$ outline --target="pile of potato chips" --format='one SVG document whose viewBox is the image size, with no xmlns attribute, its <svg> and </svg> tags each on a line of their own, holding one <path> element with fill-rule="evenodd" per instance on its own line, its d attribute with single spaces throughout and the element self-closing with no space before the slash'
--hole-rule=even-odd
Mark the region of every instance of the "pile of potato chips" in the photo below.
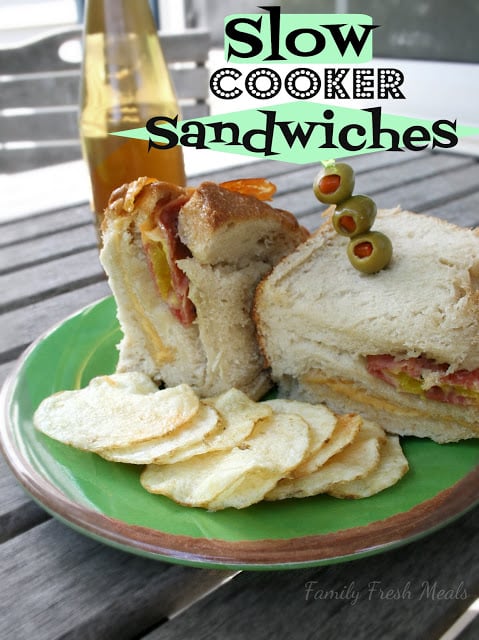
<svg viewBox="0 0 479 640">
<path fill-rule="evenodd" d="M 395 484 L 409 469 L 397 436 L 387 435 L 381 427 L 354 414 L 337 416 L 324 406 L 282 399 L 254 402 L 239 390 L 231 389 L 217 397 L 200 400 L 191 388 L 185 385 L 159 390 L 146 375 L 134 372 L 97 377 L 84 389 L 56 393 L 43 401 L 34 415 L 34 425 L 41 432 L 68 445 L 97 454 L 112 461 L 146 466 L 141 475 L 141 482 L 146 491 L 167 496 L 180 504 L 214 510 L 232 507 L 240 509 L 263 500 L 276 500 L 326 493 L 339 498 L 365 498 Z"/>
</svg>

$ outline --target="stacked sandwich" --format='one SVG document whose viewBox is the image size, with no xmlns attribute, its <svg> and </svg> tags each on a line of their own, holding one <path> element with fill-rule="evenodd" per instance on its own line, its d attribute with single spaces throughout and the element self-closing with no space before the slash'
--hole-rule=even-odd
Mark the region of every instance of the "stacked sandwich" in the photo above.
<svg viewBox="0 0 479 640">
<path fill-rule="evenodd" d="M 479 236 L 476 230 L 463 229 L 431 217 L 395 209 L 378 212 L 374 227 L 391 239 L 394 252 L 389 266 L 373 274 L 360 273 L 345 257 L 347 240 L 336 232 L 329 218 L 316 234 L 285 259 L 258 287 L 255 302 L 255 317 L 262 349 L 282 396 L 324 403 L 337 412 L 357 412 L 367 419 L 375 420 L 391 433 L 431 438 L 441 443 L 477 437 L 479 433 Z"/>
<path fill-rule="evenodd" d="M 145 177 L 113 191 L 104 219 L 101 260 L 117 303 L 119 320 L 124 336 L 119 348 L 118 371 L 139 371 L 148 375 L 157 383 L 170 386 L 186 383 L 202 396 L 211 395 L 236 387 L 257 400 L 271 387 L 271 380 L 256 342 L 251 310 L 255 288 L 260 279 L 309 235 L 291 213 L 275 209 L 256 197 L 231 190 L 252 185 L 228 184 L 229 189 L 207 181 L 195 189 L 186 189 Z M 271 189 L 258 190 L 268 196 Z"/>
</svg>

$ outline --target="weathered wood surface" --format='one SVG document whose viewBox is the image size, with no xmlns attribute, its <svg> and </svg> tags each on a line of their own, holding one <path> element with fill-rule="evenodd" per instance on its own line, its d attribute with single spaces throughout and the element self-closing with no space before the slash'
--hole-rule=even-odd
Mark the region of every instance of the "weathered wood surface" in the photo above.
<svg viewBox="0 0 479 640">
<path fill-rule="evenodd" d="M 387 553 L 349 563 L 298 571 L 284 571 L 273 574 L 241 574 L 218 594 L 214 594 L 191 607 L 186 613 L 150 633 L 145 640 L 174 640 L 191 637 L 239 640 L 248 637 L 274 640 L 279 638 L 367 640 L 373 639 L 402 640 L 431 640 L 439 637 L 470 604 L 479 589 L 479 571 L 477 565 L 471 573 L 464 549 L 477 542 L 479 531 L 478 514 L 473 513 L 441 531 L 418 542 Z"/>
<path fill-rule="evenodd" d="M 82 27 L 59 30 L 20 46 L 0 49 L 0 171 L 10 173 L 77 159 L 81 157 L 81 153 L 78 129 L 78 113 L 80 82 Z M 205 66 L 208 59 L 210 43 L 209 31 L 200 29 L 191 29 L 184 33 L 172 34 L 160 34 L 163 50 L 184 119 L 188 119 L 208 115 L 208 73 Z M 40 146 L 32 146 L 32 142 Z"/>
<path fill-rule="evenodd" d="M 200 570 L 151 561 L 117 551 L 81 535 L 50 517 L 25 494 L 0 456 L 0 575 L 3 593 L 0 602 L 0 637 L 7 640 L 73 638 L 146 638 L 150 640 L 177 638 L 358 638 L 438 638 L 479 594 L 478 558 L 479 536 L 479 513 L 477 509 L 433 535 L 390 552 L 354 562 L 305 570 L 241 574 L 228 583 L 230 572 Z M 110 293 L 98 258 L 91 214 L 87 204 L 0 224 L 0 382 L 4 381 L 22 350 L 47 329 L 78 309 Z M 431 213 L 472 227 L 479 223 L 479 166 L 476 160 L 462 155 L 421 153 L 359 155 L 354 161 L 359 189 L 374 196 L 382 207 L 401 206 Z M 311 230 L 318 226 L 322 209 L 312 195 L 311 182 L 318 167 L 264 162 L 206 176 L 217 181 L 254 175 L 268 177 L 279 186 L 274 204 L 294 211 Z M 423 595 L 426 584 L 437 589 L 459 589 L 457 596 L 449 599 Z M 402 590 L 404 598 L 390 600 L 370 591 L 374 581 L 380 589 Z M 319 595 L 306 599 L 306 583 L 313 581 Z M 350 594 L 359 593 L 356 605 L 345 594 L 349 586 Z M 463 632 L 464 639 L 475 637 L 471 627 Z"/>
<path fill-rule="evenodd" d="M 80 69 L 81 42 L 83 31 L 83 26 L 57 29 L 14 47 L 3 48 L 1 58 L 2 64 L 0 70 L 1 75 L 31 75 L 36 73 L 61 72 L 66 76 L 69 72 L 78 74 Z M 186 32 L 174 33 L 159 33 L 165 59 L 170 63 L 181 63 L 195 61 L 203 65 L 208 58 L 210 43 L 210 33 L 204 29 L 191 29 Z M 67 44 L 71 49 L 72 42 L 77 47 L 73 50 L 76 55 L 65 55 L 64 50 Z M 5 104 L 0 97 L 0 108 Z M 22 105 L 28 106 L 29 102 Z"/>
</svg>

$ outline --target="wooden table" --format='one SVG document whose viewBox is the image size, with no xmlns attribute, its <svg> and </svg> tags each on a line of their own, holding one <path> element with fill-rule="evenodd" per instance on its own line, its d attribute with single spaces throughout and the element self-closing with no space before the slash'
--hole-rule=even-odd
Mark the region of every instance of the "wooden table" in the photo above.
<svg viewBox="0 0 479 640">
<path fill-rule="evenodd" d="M 435 533 L 388 552 L 350 562 L 314 568 L 265 572 L 237 572 L 186 567 L 135 556 L 89 539 L 50 517 L 25 494 L 4 460 L 0 457 L 0 509 L 1 561 L 0 636 L 3 640 L 108 639 L 258 638 L 435 639 L 447 631 L 479 595 L 479 509 L 474 509 Z M 89 206 L 85 204 L 0 224 L 1 290 L 0 372 L 2 383 L 25 347 L 45 330 L 71 313 L 110 293 L 99 262 Z M 374 196 L 380 207 L 400 205 L 417 211 L 431 213 L 469 227 L 479 223 L 479 165 L 475 158 L 450 154 L 422 152 L 418 153 L 377 153 L 353 159 L 359 190 Z M 310 229 L 319 225 L 319 209 L 310 189 L 316 167 L 267 162 L 205 176 L 217 181 L 248 175 L 265 175 L 277 184 L 276 206 L 294 211 Z M 477 618 L 460 635 L 461 640 L 479 637 Z"/>
</svg>

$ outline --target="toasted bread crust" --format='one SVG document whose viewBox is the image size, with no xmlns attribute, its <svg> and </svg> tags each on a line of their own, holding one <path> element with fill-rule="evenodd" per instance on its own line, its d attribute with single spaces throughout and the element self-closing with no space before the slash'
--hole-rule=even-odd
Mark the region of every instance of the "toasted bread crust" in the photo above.
<svg viewBox="0 0 479 640">
<path fill-rule="evenodd" d="M 149 215 L 158 203 L 170 201 L 180 197 L 189 197 L 193 189 L 180 187 L 172 184 L 146 177 L 141 177 L 130 183 L 123 184 L 112 192 L 105 213 L 102 231 L 105 231 L 110 221 L 116 218 L 123 217 L 136 217 L 142 215 Z"/>
<path fill-rule="evenodd" d="M 273 208 L 268 204 L 254 197 L 230 191 L 211 182 L 203 182 L 194 192 L 191 198 L 182 208 L 179 218 L 179 233 L 181 238 L 199 261 L 209 264 L 226 263 L 235 264 L 241 260 L 241 254 L 253 255 L 259 259 L 269 259 L 274 246 L 276 255 L 275 262 L 309 237 L 309 232 L 299 225 L 295 217 L 289 212 Z"/>
<path fill-rule="evenodd" d="M 231 191 L 212 182 L 207 181 L 200 184 L 194 192 L 188 207 L 184 207 L 182 214 L 182 227 L 184 236 L 187 237 L 194 233 L 200 235 L 209 235 L 232 223 L 242 224 L 257 219 L 274 221 L 281 225 L 287 233 L 298 233 L 305 238 L 310 234 L 299 225 L 296 218 L 289 212 L 274 208 L 265 202 L 251 196 Z"/>
</svg>

